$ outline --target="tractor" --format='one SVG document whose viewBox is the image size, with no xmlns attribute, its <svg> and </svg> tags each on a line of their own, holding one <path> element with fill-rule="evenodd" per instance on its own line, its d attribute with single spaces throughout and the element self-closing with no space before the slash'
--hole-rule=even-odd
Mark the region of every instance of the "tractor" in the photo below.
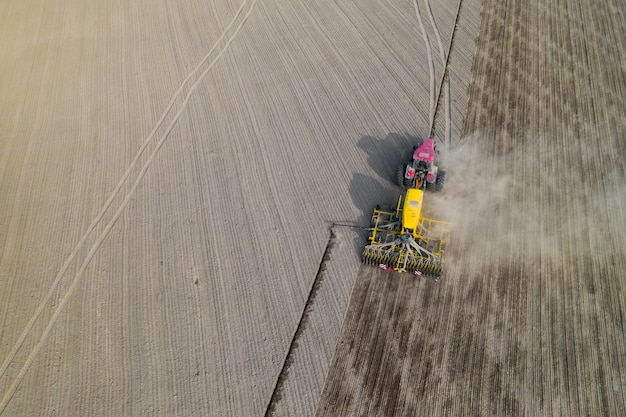
<svg viewBox="0 0 626 417">
<path fill-rule="evenodd" d="M 421 144 L 415 147 L 411 161 L 406 164 L 401 165 L 397 170 L 396 179 L 397 184 L 403 188 L 415 188 L 423 190 L 436 191 L 441 191 L 444 187 L 446 172 L 439 167 L 439 153 L 435 141 L 431 138 L 425 138 Z"/>
</svg>

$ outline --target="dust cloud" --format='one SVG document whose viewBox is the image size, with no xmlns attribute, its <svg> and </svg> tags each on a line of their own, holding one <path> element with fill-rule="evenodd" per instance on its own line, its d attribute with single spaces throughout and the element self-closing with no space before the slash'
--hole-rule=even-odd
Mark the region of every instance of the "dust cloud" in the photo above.
<svg viewBox="0 0 626 417">
<path fill-rule="evenodd" d="M 476 272 L 499 265 L 510 265 L 511 261 L 528 263 L 559 264 L 581 256 L 623 256 L 625 242 L 623 237 L 626 223 L 623 207 L 626 197 L 624 170 L 615 155 L 621 152 L 607 140 L 602 151 L 590 149 L 583 143 L 569 143 L 567 147 L 537 137 L 532 148 L 528 144 L 510 145 L 496 153 L 484 151 L 490 149 L 478 135 L 462 142 L 459 146 L 443 155 L 444 168 L 448 171 L 443 193 L 428 193 L 425 209 L 428 216 L 453 222 L 451 241 L 446 257 L 448 263 L 461 262 Z"/>
</svg>

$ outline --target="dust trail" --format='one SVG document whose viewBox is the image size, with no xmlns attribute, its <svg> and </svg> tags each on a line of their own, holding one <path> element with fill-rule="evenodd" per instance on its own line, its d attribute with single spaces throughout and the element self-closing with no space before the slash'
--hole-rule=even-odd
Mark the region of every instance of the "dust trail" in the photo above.
<svg viewBox="0 0 626 417">
<path fill-rule="evenodd" d="M 512 256 L 531 264 L 552 264 L 583 257 L 597 257 L 618 256 L 623 252 L 624 238 L 615 230 L 625 230 L 626 218 L 622 207 L 626 197 L 626 185 L 623 180 L 625 169 L 617 164 L 606 166 L 588 178 L 587 171 L 565 156 L 557 144 L 548 144 L 542 152 L 534 152 L 526 144 L 513 145 L 497 154 L 489 153 L 478 135 L 468 138 L 444 157 L 449 168 L 445 191 L 440 194 L 430 194 L 426 209 L 432 216 L 453 222 L 452 241 L 447 256 L 447 264 L 456 264 L 455 258 L 462 258 L 463 268 L 477 273 L 494 265 L 510 263 Z M 577 148 L 586 146 L 579 144 L 573 147 L 572 155 L 578 155 Z M 606 155 L 620 150 L 614 149 Z"/>
</svg>

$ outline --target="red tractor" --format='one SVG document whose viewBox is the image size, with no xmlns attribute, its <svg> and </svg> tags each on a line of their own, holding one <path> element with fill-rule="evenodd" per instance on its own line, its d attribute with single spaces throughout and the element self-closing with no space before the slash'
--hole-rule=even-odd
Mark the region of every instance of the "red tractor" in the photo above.
<svg viewBox="0 0 626 417">
<path fill-rule="evenodd" d="M 404 188 L 415 188 L 424 190 L 441 191 L 444 185 L 446 172 L 439 168 L 439 153 L 435 141 L 431 138 L 426 138 L 419 146 L 415 147 L 412 159 L 409 163 L 401 165 L 398 169 L 396 178 L 398 185 Z"/>
</svg>

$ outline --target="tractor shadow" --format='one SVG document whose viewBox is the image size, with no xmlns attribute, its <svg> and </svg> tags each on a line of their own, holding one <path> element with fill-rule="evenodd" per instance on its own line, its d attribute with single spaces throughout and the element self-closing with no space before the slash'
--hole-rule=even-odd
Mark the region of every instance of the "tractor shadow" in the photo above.
<svg viewBox="0 0 626 417">
<path fill-rule="evenodd" d="M 356 145 L 367 154 L 367 163 L 375 175 L 369 175 L 358 173 L 353 175 L 349 188 L 349 192 L 353 203 L 360 213 L 354 223 L 365 228 L 369 226 L 373 210 L 376 206 L 385 207 L 395 207 L 399 196 L 403 192 L 394 180 L 398 166 L 410 160 L 413 152 L 413 147 L 422 139 L 415 136 L 390 133 L 383 140 L 372 136 L 363 136 Z M 360 253 L 367 239 L 368 233 L 364 228 L 359 235 L 360 239 L 355 249 Z"/>
<path fill-rule="evenodd" d="M 410 135 L 403 135 L 395 133 L 390 133 L 383 140 L 372 136 L 364 136 L 358 141 L 357 146 L 367 154 L 367 162 L 370 167 L 381 179 L 395 184 L 395 177 L 398 166 L 407 162 L 412 158 L 413 151 L 413 147 L 419 144 L 423 138 Z"/>
</svg>

